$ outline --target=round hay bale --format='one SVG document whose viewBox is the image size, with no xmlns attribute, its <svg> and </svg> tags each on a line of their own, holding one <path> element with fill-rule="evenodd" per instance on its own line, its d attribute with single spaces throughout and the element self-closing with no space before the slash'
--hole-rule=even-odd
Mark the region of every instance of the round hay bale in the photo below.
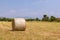
<svg viewBox="0 0 60 40">
<path fill-rule="evenodd" d="M 16 31 L 20 30 L 18 31 L 24 31 L 26 28 L 25 19 L 23 18 L 14 18 L 12 22 L 12 30 L 18 30 Z"/>
</svg>

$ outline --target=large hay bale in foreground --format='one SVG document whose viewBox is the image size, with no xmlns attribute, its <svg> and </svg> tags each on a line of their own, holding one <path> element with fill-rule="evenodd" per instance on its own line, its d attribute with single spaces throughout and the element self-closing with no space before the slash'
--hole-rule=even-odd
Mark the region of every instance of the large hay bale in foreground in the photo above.
<svg viewBox="0 0 60 40">
<path fill-rule="evenodd" d="M 23 31 L 26 29 L 25 19 L 23 18 L 14 18 L 14 20 L 12 22 L 12 30 L 16 30 Z"/>
</svg>

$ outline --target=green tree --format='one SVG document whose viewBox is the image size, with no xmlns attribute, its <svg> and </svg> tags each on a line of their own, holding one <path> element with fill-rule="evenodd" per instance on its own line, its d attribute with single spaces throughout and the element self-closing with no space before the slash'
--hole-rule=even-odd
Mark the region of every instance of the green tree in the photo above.
<svg viewBox="0 0 60 40">
<path fill-rule="evenodd" d="M 40 19 L 39 18 L 35 18 L 36 21 L 40 21 Z"/>
<path fill-rule="evenodd" d="M 51 16 L 50 19 L 50 21 L 56 21 L 56 18 L 53 16 Z"/>
<path fill-rule="evenodd" d="M 49 21 L 49 17 L 47 15 L 43 15 L 42 21 Z"/>
</svg>

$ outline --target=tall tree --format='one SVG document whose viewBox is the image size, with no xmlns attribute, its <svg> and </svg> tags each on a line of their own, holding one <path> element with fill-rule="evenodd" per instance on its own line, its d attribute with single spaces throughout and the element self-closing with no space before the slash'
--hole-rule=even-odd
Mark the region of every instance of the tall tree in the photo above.
<svg viewBox="0 0 60 40">
<path fill-rule="evenodd" d="M 43 15 L 42 21 L 49 21 L 49 17 L 47 15 Z"/>
<path fill-rule="evenodd" d="M 55 21 L 57 19 L 53 16 L 51 16 L 50 19 L 50 21 Z"/>
</svg>

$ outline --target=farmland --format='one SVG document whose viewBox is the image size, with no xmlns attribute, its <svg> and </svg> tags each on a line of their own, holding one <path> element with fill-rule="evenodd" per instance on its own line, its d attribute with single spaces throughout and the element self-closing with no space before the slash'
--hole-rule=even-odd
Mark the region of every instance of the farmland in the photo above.
<svg viewBox="0 0 60 40">
<path fill-rule="evenodd" d="M 12 22 L 8 22 L 0 21 L 0 40 L 60 40 L 60 22 L 44 22 L 36 21 L 32 21 L 26 22 L 26 30 L 24 31 L 11 31 L 12 29 Z"/>
</svg>

